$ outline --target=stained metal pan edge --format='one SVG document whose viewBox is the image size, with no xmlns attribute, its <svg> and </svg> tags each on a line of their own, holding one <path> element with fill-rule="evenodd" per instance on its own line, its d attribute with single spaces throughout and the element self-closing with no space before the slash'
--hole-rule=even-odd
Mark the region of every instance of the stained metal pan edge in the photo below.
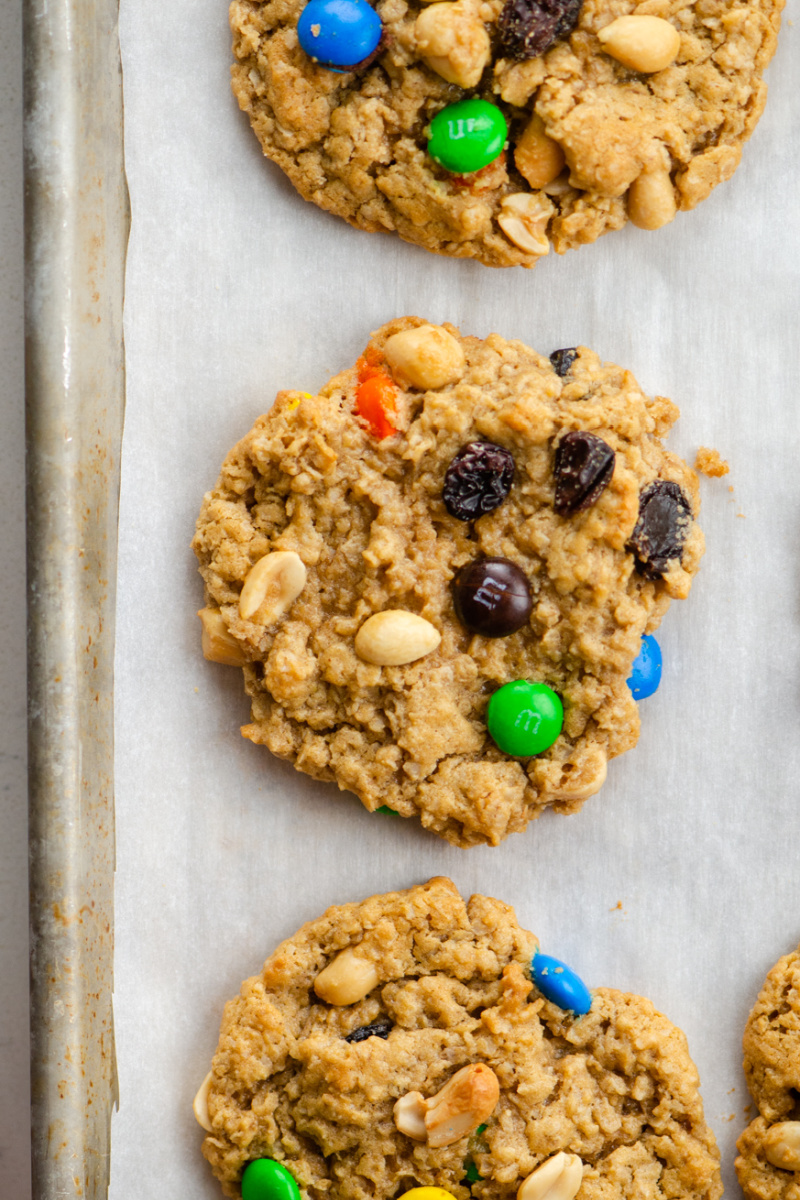
<svg viewBox="0 0 800 1200">
<path fill-rule="evenodd" d="M 25 0 L 25 86 L 26 361 L 31 948 L 31 1050 L 33 1193 L 35 1200 L 106 1197 L 108 1186 L 111 1112 L 117 1098 L 112 1003 L 114 828 L 113 793 L 113 655 L 119 461 L 124 405 L 122 322 L 124 259 L 130 223 L 123 169 L 122 104 L 116 3 L 111 0 Z"/>
</svg>

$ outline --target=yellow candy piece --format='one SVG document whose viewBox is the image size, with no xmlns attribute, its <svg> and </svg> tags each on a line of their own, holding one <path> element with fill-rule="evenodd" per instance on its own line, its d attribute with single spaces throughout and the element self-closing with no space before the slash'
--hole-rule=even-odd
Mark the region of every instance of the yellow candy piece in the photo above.
<svg viewBox="0 0 800 1200">
<path fill-rule="evenodd" d="M 455 1200 L 452 1193 L 442 1188 L 431 1186 L 424 1186 L 409 1190 L 400 1197 L 400 1200 Z"/>
<path fill-rule="evenodd" d="M 300 398 L 296 398 L 288 402 L 287 407 L 287 411 L 293 411 L 299 406 L 300 402 Z M 312 394 L 305 392 L 301 393 L 302 398 L 312 398 Z"/>
</svg>

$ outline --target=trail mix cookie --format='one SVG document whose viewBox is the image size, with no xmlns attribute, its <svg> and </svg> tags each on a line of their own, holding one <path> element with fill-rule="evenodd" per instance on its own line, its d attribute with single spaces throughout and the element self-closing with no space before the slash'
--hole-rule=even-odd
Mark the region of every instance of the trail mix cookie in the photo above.
<svg viewBox="0 0 800 1200">
<path fill-rule="evenodd" d="M 662 227 L 680 210 L 692 209 L 733 172 L 766 102 L 762 73 L 774 53 L 783 0 L 482 0 L 377 0 L 373 7 L 365 0 L 234 0 L 229 9 L 234 39 L 233 89 L 267 156 L 282 168 L 302 196 L 364 230 L 390 231 L 438 253 L 477 258 L 491 266 L 533 265 L 552 247 L 560 254 L 631 222 L 646 230 Z"/>
<path fill-rule="evenodd" d="M 510 906 L 476 894 L 465 905 L 451 881 L 438 877 L 421 886 L 330 909 L 282 944 L 225 1008 L 218 1049 L 193 1107 L 207 1133 L 202 1150 L 227 1196 L 256 1200 L 330 1197 L 334 1200 L 388 1200 L 420 1187 L 428 1190 L 412 1200 L 448 1200 L 428 1189 L 443 1189 L 456 1200 L 623 1200 L 716 1200 L 722 1194 L 717 1146 L 704 1118 L 698 1078 L 683 1034 L 643 998 L 603 987 L 590 992 L 564 964 L 539 952 L 536 937 L 520 928 Z"/>
<path fill-rule="evenodd" d="M 743 1040 L 745 1073 L 749 1089 L 760 1113 L 738 1139 L 736 1169 L 740 1184 L 749 1200 L 800 1200 L 800 953 L 799 949 L 779 960 L 769 973 L 747 1022 Z"/>
<path fill-rule="evenodd" d="M 703 550 L 696 475 L 660 442 L 679 413 L 670 400 L 645 397 L 630 373 L 579 347 L 544 358 L 520 342 L 462 337 L 456 329 L 408 318 L 391 322 L 373 335 L 363 356 L 314 395 L 286 391 L 226 458 L 219 481 L 205 498 L 193 542 L 207 590 L 202 614 L 206 657 L 243 666 L 253 717 L 242 733 L 307 773 L 355 792 L 370 811 L 386 805 L 461 845 L 497 843 L 549 807 L 572 813 L 604 783 L 607 761 L 637 743 L 639 714 L 627 681 L 645 635 L 656 629 L 672 598 L 686 597 Z"/>
</svg>

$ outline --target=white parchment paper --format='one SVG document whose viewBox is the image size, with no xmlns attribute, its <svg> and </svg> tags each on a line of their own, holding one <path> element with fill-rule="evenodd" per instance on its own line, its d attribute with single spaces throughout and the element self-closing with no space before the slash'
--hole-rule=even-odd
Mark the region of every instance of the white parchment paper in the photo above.
<svg viewBox="0 0 800 1200">
<path fill-rule="evenodd" d="M 569 962 L 589 984 L 643 993 L 685 1031 L 702 1079 L 707 1116 L 720 1143 L 727 1189 L 739 1194 L 731 1163 L 749 1100 L 741 1069 L 741 1030 L 767 968 L 800 941 L 800 694 L 800 586 L 798 138 L 800 119 L 795 32 L 786 20 L 770 78 L 771 98 L 737 174 L 698 209 L 655 234 L 629 228 L 564 257 L 549 256 L 532 272 L 441 259 L 387 236 L 362 234 L 302 201 L 262 152 L 230 93 L 226 0 L 121 0 L 121 28 L 126 110 L 126 156 L 133 215 L 126 298 L 127 407 L 122 469 L 116 675 L 117 753 L 116 1025 L 121 1097 L 112 1137 L 112 1200 L 221 1195 L 201 1155 L 190 1101 L 210 1065 L 223 1004 L 282 938 L 330 905 L 448 873 L 465 895 L 476 890 L 509 901 L 546 950 Z M 202 589 L 189 544 L 203 492 L 214 484 L 223 456 L 282 388 L 315 389 L 362 350 L 370 329 L 407 312 L 456 323 L 466 332 L 520 337 L 543 353 L 580 342 L 632 370 L 645 390 L 672 396 L 684 414 L 669 444 L 692 460 L 698 444 L 716 446 L 732 466 L 727 479 L 701 481 L 707 554 L 688 603 L 673 605 L 659 635 L 666 663 L 660 692 L 643 704 L 639 747 L 610 765 L 606 787 L 574 817 L 546 816 L 496 849 L 456 850 L 408 821 L 366 813 L 354 797 L 309 780 L 238 735 L 248 713 L 239 671 L 204 662 L 199 644 Z"/>
</svg>

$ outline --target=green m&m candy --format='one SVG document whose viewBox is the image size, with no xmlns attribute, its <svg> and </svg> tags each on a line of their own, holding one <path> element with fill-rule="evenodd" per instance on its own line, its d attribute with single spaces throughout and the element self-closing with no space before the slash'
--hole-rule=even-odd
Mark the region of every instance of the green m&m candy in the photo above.
<svg viewBox="0 0 800 1200">
<path fill-rule="evenodd" d="M 250 1161 L 245 1169 L 241 1180 L 242 1200 L 300 1200 L 300 1193 L 296 1182 L 291 1174 L 280 1162 L 267 1158 Z"/>
<path fill-rule="evenodd" d="M 487 723 L 490 735 L 501 750 L 510 755 L 520 757 L 536 755 L 548 749 L 558 738 L 563 726 L 563 707 L 559 696 L 546 684 L 517 680 L 501 687 L 491 697 L 487 711 Z"/>
<path fill-rule="evenodd" d="M 448 171 L 459 174 L 472 173 L 485 167 L 497 158 L 504 149 L 508 135 L 507 123 L 503 114 L 497 106 L 487 101 L 474 97 L 448 105 L 432 119 L 428 151 L 431 157 Z"/>
</svg>

